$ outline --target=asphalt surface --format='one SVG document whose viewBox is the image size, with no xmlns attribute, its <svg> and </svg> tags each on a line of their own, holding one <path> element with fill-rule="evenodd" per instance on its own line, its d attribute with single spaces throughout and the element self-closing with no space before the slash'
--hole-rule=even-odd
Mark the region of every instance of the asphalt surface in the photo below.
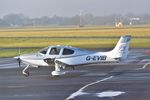
<svg viewBox="0 0 150 100">
<path fill-rule="evenodd" d="M 51 72 L 55 68 L 51 67 L 29 68 L 30 74 L 29 78 L 24 76 L 22 74 L 23 67 L 18 67 L 17 61 L 11 58 L 0 58 L 0 100 L 63 100 L 67 99 L 74 100 L 149 100 L 150 96 L 150 64 L 144 69 L 141 68 L 147 63 L 150 62 L 150 54 L 144 54 L 145 51 L 150 51 L 149 49 L 132 49 L 129 54 L 129 59 L 124 62 L 117 64 L 100 64 L 84 66 L 79 66 L 72 70 L 71 68 L 67 68 L 68 73 L 65 75 L 59 77 L 55 77 L 51 76 Z"/>
</svg>

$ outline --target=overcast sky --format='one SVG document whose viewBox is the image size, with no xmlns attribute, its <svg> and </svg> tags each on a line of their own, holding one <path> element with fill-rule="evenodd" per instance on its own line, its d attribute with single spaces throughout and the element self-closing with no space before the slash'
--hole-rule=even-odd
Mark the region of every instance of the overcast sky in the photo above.
<svg viewBox="0 0 150 100">
<path fill-rule="evenodd" d="M 83 11 L 83 13 L 91 13 L 95 15 L 101 15 L 118 14 L 133 13 L 137 14 L 142 13 L 146 13 L 150 14 L 150 0 L 0 0 L 0 17 L 2 17 L 4 15 L 11 13 L 21 13 L 28 16 L 32 17 L 49 16 L 57 15 L 62 16 L 71 16 L 79 14 L 80 11 Z"/>
</svg>

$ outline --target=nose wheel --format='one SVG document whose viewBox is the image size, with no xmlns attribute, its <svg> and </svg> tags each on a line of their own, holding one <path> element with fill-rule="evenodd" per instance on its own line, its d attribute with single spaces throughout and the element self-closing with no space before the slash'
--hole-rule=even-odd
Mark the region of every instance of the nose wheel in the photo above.
<svg viewBox="0 0 150 100">
<path fill-rule="evenodd" d="M 22 72 L 23 75 L 27 77 L 30 75 L 29 71 L 26 71 Z"/>
</svg>

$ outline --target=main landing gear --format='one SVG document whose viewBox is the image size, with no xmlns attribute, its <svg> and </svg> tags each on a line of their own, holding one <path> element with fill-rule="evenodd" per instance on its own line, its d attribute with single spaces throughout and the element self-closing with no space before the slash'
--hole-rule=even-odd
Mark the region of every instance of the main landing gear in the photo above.
<svg viewBox="0 0 150 100">
<path fill-rule="evenodd" d="M 52 73 L 52 76 L 58 76 L 66 74 L 66 72 L 61 69 L 63 68 L 64 69 L 66 67 L 62 66 L 56 62 L 55 63 L 55 71 L 52 71 L 51 75 Z"/>
</svg>

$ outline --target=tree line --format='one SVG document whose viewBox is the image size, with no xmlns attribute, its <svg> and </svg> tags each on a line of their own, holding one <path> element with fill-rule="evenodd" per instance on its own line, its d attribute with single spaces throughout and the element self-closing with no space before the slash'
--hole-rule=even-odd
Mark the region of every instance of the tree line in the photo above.
<svg viewBox="0 0 150 100">
<path fill-rule="evenodd" d="M 95 16 L 91 14 L 87 14 L 77 15 L 71 17 L 67 17 L 59 16 L 55 15 L 51 17 L 47 16 L 44 16 L 35 18 L 31 18 L 22 14 L 9 14 L 7 15 L 6 15 L 1 18 L 0 19 L 0 27 L 10 27 L 27 26 L 51 26 L 72 25 L 77 25 L 81 26 L 88 25 L 115 25 L 116 22 L 120 22 L 120 20 L 123 24 L 127 25 L 131 24 L 136 25 L 146 24 L 150 24 L 150 15 L 148 14 L 141 14 L 137 15 L 135 14 L 131 14 L 121 15 L 117 14 L 102 16 Z"/>
</svg>

